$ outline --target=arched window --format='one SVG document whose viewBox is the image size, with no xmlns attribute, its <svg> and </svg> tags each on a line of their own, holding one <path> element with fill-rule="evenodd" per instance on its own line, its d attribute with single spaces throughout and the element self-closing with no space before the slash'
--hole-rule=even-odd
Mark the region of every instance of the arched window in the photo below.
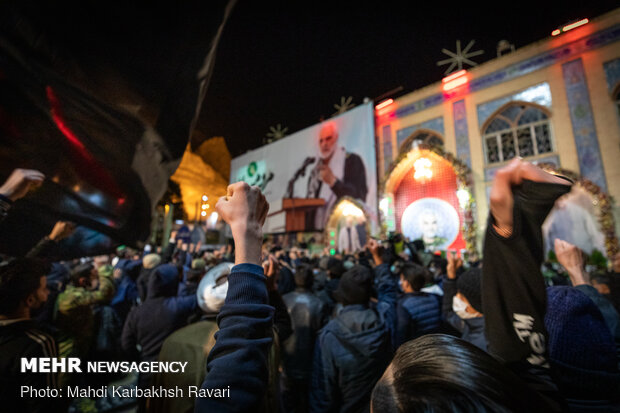
<svg viewBox="0 0 620 413">
<path fill-rule="evenodd" d="M 415 132 L 406 139 L 404 140 L 399 149 L 399 153 L 408 152 L 417 144 L 423 143 L 428 145 L 435 146 L 443 147 L 444 143 L 442 137 L 438 134 L 430 130 L 422 129 Z"/>
<path fill-rule="evenodd" d="M 549 117 L 546 111 L 539 107 L 531 104 L 520 102 L 514 102 L 501 109 L 487 121 L 483 130 L 483 138 L 486 163 L 491 164 L 507 161 L 517 156 L 525 158 L 554 151 L 551 136 Z"/>
</svg>

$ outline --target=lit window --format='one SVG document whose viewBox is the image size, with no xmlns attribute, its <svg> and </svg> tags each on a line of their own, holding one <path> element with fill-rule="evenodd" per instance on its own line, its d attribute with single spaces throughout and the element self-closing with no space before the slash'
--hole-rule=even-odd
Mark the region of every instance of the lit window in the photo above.
<svg viewBox="0 0 620 413">
<path fill-rule="evenodd" d="M 507 161 L 518 156 L 525 158 L 554 151 L 550 131 L 550 124 L 548 116 L 544 111 L 535 106 L 521 103 L 516 103 L 508 106 L 490 120 L 483 132 L 483 138 L 486 163 L 491 164 Z"/>
</svg>

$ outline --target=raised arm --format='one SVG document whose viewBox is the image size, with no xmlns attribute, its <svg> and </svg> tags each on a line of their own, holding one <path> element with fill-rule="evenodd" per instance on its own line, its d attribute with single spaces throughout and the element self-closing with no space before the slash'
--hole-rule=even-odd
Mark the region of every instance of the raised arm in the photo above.
<svg viewBox="0 0 620 413">
<path fill-rule="evenodd" d="M 393 347 L 396 348 L 397 338 L 397 281 L 390 271 L 389 263 L 385 262 L 381 255 L 378 242 L 371 238 L 366 245 L 372 255 L 375 266 L 374 271 L 377 282 L 377 310 L 383 319 L 389 329 Z"/>
<path fill-rule="evenodd" d="M 76 228 L 76 224 L 66 221 L 57 221 L 49 235 L 46 236 L 39 241 L 25 256 L 33 258 L 43 255 L 57 243 L 73 234 Z"/>
<path fill-rule="evenodd" d="M 490 214 L 485 237 L 483 265 L 483 309 L 489 352 L 506 363 L 526 362 L 535 366 L 547 366 L 546 349 L 546 331 L 544 327 L 544 316 L 546 308 L 546 289 L 540 269 L 544 253 L 541 226 L 557 198 L 570 191 L 570 181 L 547 173 L 529 163 L 516 159 L 496 173 L 490 196 Z"/>
<path fill-rule="evenodd" d="M 578 247 L 560 239 L 556 239 L 554 243 L 554 248 L 558 261 L 564 268 L 568 274 L 574 288 L 578 289 L 589 297 L 597 306 L 601 312 L 610 331 L 617 341 L 620 337 L 620 324 L 619 315 L 609 300 L 602 296 L 590 283 L 590 277 L 585 268 L 584 254 Z"/>
<path fill-rule="evenodd" d="M 39 187 L 43 182 L 45 178 L 44 174 L 36 170 L 18 168 L 12 171 L 11 175 L 7 179 L 0 187 L 0 221 L 2 221 L 6 216 L 14 201 L 15 201 L 23 197 L 30 191 Z"/>
<path fill-rule="evenodd" d="M 78 294 L 69 295 L 66 300 L 60 300 L 58 303 L 58 311 L 62 313 L 66 314 L 80 307 L 96 304 L 109 303 L 114 296 L 116 289 L 113 277 L 113 267 L 110 265 L 103 265 L 97 270 L 99 282 L 99 287 L 95 290 L 91 291 L 84 289 Z"/>
<path fill-rule="evenodd" d="M 207 375 L 201 387 L 207 391 L 217 389 L 229 389 L 229 398 L 197 398 L 195 408 L 195 412 L 240 412 L 259 411 L 267 389 L 268 377 L 268 353 L 273 340 L 273 307 L 268 305 L 268 294 L 261 262 L 262 228 L 269 207 L 264 197 L 257 187 L 250 187 L 244 183 L 236 183 L 228 187 L 228 194 L 217 202 L 216 208 L 221 217 L 230 225 L 235 243 L 235 264 L 228 278 L 229 285 L 226 301 L 217 318 L 219 330 L 215 337 L 216 342 L 208 357 L 207 366 Z"/>
<path fill-rule="evenodd" d="M 444 294 L 442 300 L 442 318 L 461 333 L 465 330 L 465 322 L 453 311 L 453 299 L 457 292 L 456 275 L 457 270 L 462 264 L 462 260 L 453 254 L 449 253 L 447 256 L 447 278 L 443 283 L 443 290 Z"/>
</svg>

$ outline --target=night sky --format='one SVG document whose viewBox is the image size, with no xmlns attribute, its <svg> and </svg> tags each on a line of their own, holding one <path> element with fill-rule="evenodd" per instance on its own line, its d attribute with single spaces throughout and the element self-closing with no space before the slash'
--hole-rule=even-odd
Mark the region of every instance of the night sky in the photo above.
<svg viewBox="0 0 620 413">
<path fill-rule="evenodd" d="M 354 104 L 361 104 L 364 97 L 375 99 L 397 87 L 403 89 L 389 97 L 397 97 L 440 80 L 448 66 L 437 66 L 436 62 L 448 57 L 441 52 L 442 47 L 455 52 L 456 39 L 461 40 L 462 48 L 471 40 L 477 41 L 471 50 L 484 50 L 484 54 L 471 59 L 480 64 L 497 56 L 496 46 L 504 38 L 518 48 L 549 37 L 552 30 L 570 21 L 599 16 L 618 7 L 617 1 L 525 1 L 495 2 L 493 6 L 483 6 L 486 2 L 461 2 L 451 5 L 447 2 L 347 2 L 337 3 L 256 1 L 240 0 L 236 5 L 222 35 L 215 65 L 215 69 L 203 108 L 200 129 L 206 137 L 223 136 L 233 157 L 260 146 L 270 127 L 279 123 L 288 128 L 289 135 L 329 117 L 336 111 L 333 106 L 343 96 L 352 96 Z"/>
</svg>

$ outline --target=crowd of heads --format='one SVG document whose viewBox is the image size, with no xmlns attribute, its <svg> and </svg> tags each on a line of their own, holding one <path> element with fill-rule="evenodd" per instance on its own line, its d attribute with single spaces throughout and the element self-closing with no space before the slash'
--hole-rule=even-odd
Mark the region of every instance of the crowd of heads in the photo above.
<svg viewBox="0 0 620 413">
<path fill-rule="evenodd" d="M 304 412 L 328 410 L 390 412 L 427 411 L 537 411 L 546 409 L 548 401 L 489 352 L 483 302 L 483 262 L 476 256 L 465 257 L 451 251 L 438 252 L 426 247 L 423 240 L 409 240 L 397 232 L 382 240 L 370 239 L 365 247 L 352 254 L 309 249 L 307 244 L 296 246 L 263 244 L 263 270 L 267 280 L 270 305 L 274 306 L 274 352 L 269 358 L 271 403 L 268 411 Z M 206 358 L 216 339 L 216 318 L 226 301 L 229 275 L 235 260 L 234 243 L 213 247 L 172 239 L 166 246 L 141 248 L 120 247 L 111 254 L 50 263 L 43 257 L 4 257 L 0 269 L 0 328 L 9 320 L 37 320 L 37 327 L 50 334 L 61 349 L 57 357 L 78 357 L 88 360 L 136 360 L 147 361 L 185 357 L 174 344 L 184 340 L 198 348 L 199 382 L 204 378 Z M 553 382 L 563 396 L 581 400 L 617 402 L 619 332 L 617 283 L 620 259 L 611 260 L 609 269 L 588 274 L 582 259 L 580 270 L 589 295 L 575 288 L 575 279 L 562 253 L 556 262 L 542 263 L 554 275 L 545 277 L 548 304 L 545 318 L 548 340 L 547 347 Z M 66 385 L 89 385 L 103 381 L 101 377 L 68 374 L 59 380 Z M 134 378 L 135 385 L 145 387 L 163 379 L 146 373 Z M 140 411 L 156 411 L 157 400 L 132 400 Z M 181 333 L 199 327 L 208 332 L 201 336 Z M 332 374 L 334 388 L 327 390 L 321 381 Z M 84 400 L 69 400 L 72 409 L 84 408 Z M 108 384 L 119 379 L 118 373 L 107 376 Z M 89 400 L 91 408 L 100 407 L 101 400 Z"/>
</svg>

